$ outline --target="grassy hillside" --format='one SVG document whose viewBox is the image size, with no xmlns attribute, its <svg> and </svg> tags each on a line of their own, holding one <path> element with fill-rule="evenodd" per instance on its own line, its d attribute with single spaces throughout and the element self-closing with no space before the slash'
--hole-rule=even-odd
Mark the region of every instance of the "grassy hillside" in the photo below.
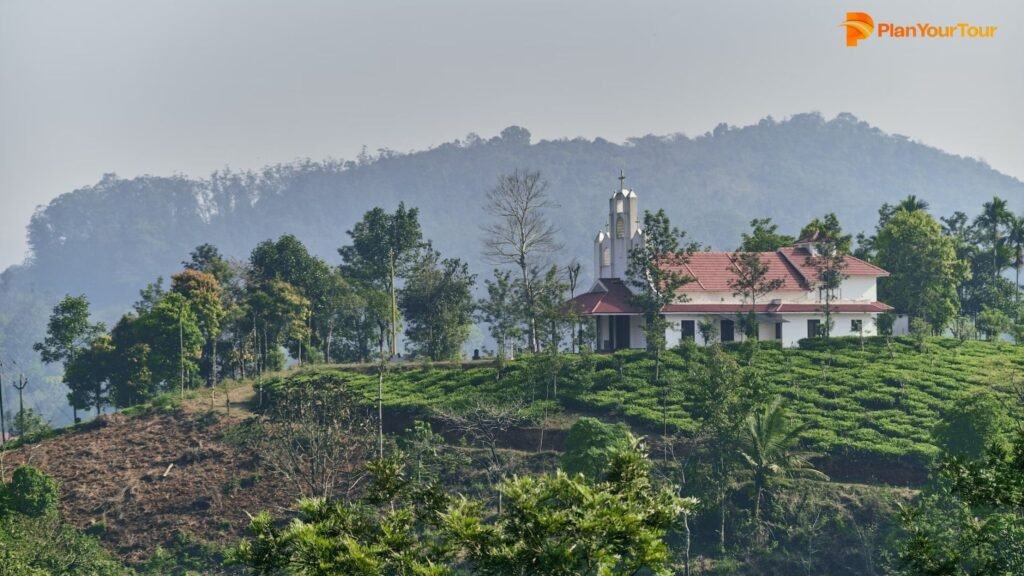
<svg viewBox="0 0 1024 576">
<path fill-rule="evenodd" d="M 946 409 L 977 389 L 990 389 L 1006 398 L 1011 410 L 1018 410 L 1012 384 L 1024 382 L 1024 347 L 1001 343 L 934 340 L 921 353 L 909 339 L 867 339 L 863 351 L 857 339 L 836 339 L 829 342 L 808 342 L 805 349 L 780 349 L 765 343 L 752 355 L 738 346 L 728 351 L 742 364 L 750 357 L 753 378 L 768 388 L 769 394 L 782 394 L 795 420 L 808 425 L 802 439 L 808 447 L 832 457 L 855 458 L 907 459 L 923 464 L 938 452 L 930 434 Z M 613 355 L 565 356 L 557 398 L 558 408 L 567 412 L 595 414 L 625 420 L 641 430 L 660 431 L 662 427 L 661 390 L 650 384 L 654 362 L 638 351 L 625 351 Z M 384 406 L 427 415 L 434 407 L 466 405 L 481 398 L 533 401 L 543 397 L 545 389 L 533 376 L 526 360 L 510 363 L 499 382 L 495 367 L 420 367 L 395 370 L 386 377 Z M 704 351 L 670 351 L 664 358 L 668 395 L 667 419 L 671 430 L 687 433 L 697 429 L 701 417 L 689 399 L 696 383 L 690 369 Z M 365 394 L 368 403 L 376 400 L 377 378 L 373 371 L 319 368 L 294 375 L 291 379 L 315 379 L 322 385 L 344 380 Z M 271 387 L 285 384 L 278 379 Z"/>
</svg>

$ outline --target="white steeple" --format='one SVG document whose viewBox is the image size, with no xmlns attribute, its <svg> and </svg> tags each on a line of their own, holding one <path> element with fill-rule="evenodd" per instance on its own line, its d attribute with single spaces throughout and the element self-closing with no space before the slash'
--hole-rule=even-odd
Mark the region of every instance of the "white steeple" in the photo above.
<svg viewBox="0 0 1024 576">
<path fill-rule="evenodd" d="M 636 242 L 642 241 L 637 200 L 637 195 L 631 190 L 624 188 L 625 175 L 620 171 L 620 188 L 609 198 L 609 219 L 607 232 L 599 232 L 595 240 L 595 270 L 600 278 L 625 278 L 628 263 L 629 252 Z"/>
</svg>

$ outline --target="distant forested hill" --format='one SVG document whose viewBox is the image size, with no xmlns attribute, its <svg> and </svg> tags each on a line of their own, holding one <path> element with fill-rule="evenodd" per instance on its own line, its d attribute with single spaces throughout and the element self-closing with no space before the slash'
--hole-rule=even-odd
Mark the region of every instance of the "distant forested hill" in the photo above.
<svg viewBox="0 0 1024 576">
<path fill-rule="evenodd" d="M 269 167 L 260 172 L 219 172 L 206 179 L 148 176 L 125 180 L 110 174 L 97 183 L 60 196 L 35 215 L 29 228 L 32 259 L 0 275 L 0 353 L 26 364 L 34 360 L 29 345 L 41 336 L 49 306 L 65 293 L 85 293 L 110 320 L 128 307 L 144 284 L 174 272 L 195 245 L 210 241 L 231 257 L 244 258 L 258 241 L 291 232 L 330 262 L 337 262 L 336 248 L 348 240 L 344 232 L 372 206 L 394 207 L 400 201 L 420 208 L 424 232 L 442 252 L 468 260 L 475 273 L 487 274 L 490 267 L 481 260 L 478 225 L 483 218 L 483 198 L 499 174 L 519 168 L 542 171 L 560 207 L 553 214 L 566 245 L 565 258 L 578 257 L 586 270 L 591 266 L 592 238 L 606 220 L 607 198 L 616 187 L 619 169 L 626 170 L 627 185 L 638 192 L 642 208 L 665 207 L 673 222 L 687 231 L 690 238 L 720 249 L 734 249 L 752 217 L 770 217 L 791 235 L 814 216 L 834 210 L 849 233 L 872 228 L 880 205 L 913 194 L 930 202 L 933 214 L 945 215 L 959 209 L 973 215 L 994 194 L 1010 200 L 1012 209 L 1020 211 L 1024 183 L 995 171 L 982 162 L 953 155 L 880 130 L 846 113 L 827 121 L 817 114 L 801 114 L 780 122 L 768 118 L 742 129 L 721 124 L 712 132 L 693 138 L 682 135 L 641 137 L 619 145 L 599 138 L 532 142 L 528 131 L 514 126 L 487 140 L 474 135 L 424 151 L 406 154 L 385 151 L 348 161 L 303 162 Z"/>
</svg>

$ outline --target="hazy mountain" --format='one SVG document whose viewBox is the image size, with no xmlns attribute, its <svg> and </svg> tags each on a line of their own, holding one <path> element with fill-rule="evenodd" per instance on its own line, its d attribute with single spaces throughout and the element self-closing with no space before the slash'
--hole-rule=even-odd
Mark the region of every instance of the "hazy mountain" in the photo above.
<svg viewBox="0 0 1024 576">
<path fill-rule="evenodd" d="M 664 207 L 672 218 L 693 239 L 720 249 L 734 249 L 752 217 L 772 217 L 785 232 L 794 233 L 812 217 L 834 210 L 849 233 L 872 228 L 880 205 L 913 194 L 930 202 L 933 214 L 944 215 L 960 209 L 973 215 L 993 195 L 1007 198 L 1018 211 L 1024 184 L 974 159 L 958 157 L 873 127 L 846 113 L 826 122 L 819 114 L 802 114 L 778 123 L 770 118 L 742 129 L 721 124 L 712 132 L 694 138 L 683 135 L 635 137 L 623 144 L 583 139 L 531 142 L 528 130 L 513 126 L 492 139 L 471 136 L 424 151 L 402 154 L 386 150 L 351 161 L 306 162 L 274 166 L 257 173 L 218 172 L 207 178 L 146 176 L 127 180 L 109 174 L 96 184 L 60 196 L 34 216 L 29 227 L 31 260 L 0 275 L 0 353 L 27 366 L 34 358 L 28 346 L 42 334 L 48 308 L 63 293 L 86 293 L 109 320 L 128 307 L 144 284 L 175 271 L 193 247 L 206 241 L 218 245 L 227 255 L 243 259 L 257 242 L 289 231 L 331 262 L 337 262 L 336 248 L 347 241 L 346 231 L 368 209 L 378 205 L 391 209 L 400 201 L 420 208 L 424 232 L 442 252 L 467 259 L 476 273 L 488 274 L 490 267 L 481 260 L 479 224 L 483 218 L 483 197 L 500 173 L 523 168 L 542 171 L 560 207 L 550 215 L 562 230 L 565 260 L 577 257 L 587 270 L 591 264 L 593 235 L 606 223 L 607 198 L 617 187 L 619 169 L 626 171 L 627 185 L 638 193 L 642 209 Z"/>
</svg>

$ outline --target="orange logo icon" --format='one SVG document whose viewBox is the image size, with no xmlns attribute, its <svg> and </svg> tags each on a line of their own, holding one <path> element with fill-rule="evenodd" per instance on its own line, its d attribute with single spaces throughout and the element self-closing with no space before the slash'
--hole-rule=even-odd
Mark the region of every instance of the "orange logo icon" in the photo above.
<svg viewBox="0 0 1024 576">
<path fill-rule="evenodd" d="M 841 25 L 846 28 L 846 43 L 847 47 L 853 47 L 857 46 L 858 41 L 866 39 L 872 34 L 874 27 L 874 22 L 870 15 L 866 13 L 854 12 L 847 12 L 846 19 Z"/>
</svg>

